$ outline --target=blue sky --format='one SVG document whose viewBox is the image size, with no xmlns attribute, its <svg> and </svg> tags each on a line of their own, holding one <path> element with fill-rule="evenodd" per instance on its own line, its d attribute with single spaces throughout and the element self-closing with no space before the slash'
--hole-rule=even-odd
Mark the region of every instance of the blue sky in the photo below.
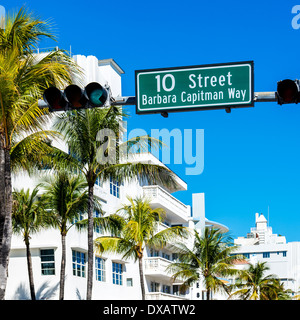
<svg viewBox="0 0 300 320">
<path fill-rule="evenodd" d="M 287 78 L 293 79 L 300 78 L 299 50 L 300 46 L 300 31 L 292 28 L 291 21 L 295 15 L 291 12 L 297 1 L 197 1 L 119 1 L 64 1 L 10 0 L 0 2 L 7 9 L 18 9 L 23 3 L 43 19 L 53 19 L 59 47 L 67 49 L 71 47 L 74 54 L 94 55 L 100 59 L 113 58 L 125 71 L 122 80 L 124 96 L 133 96 L 135 92 L 134 70 L 254 60 L 254 91 L 275 91 L 277 81 Z M 205 192 L 207 217 L 228 226 L 233 236 L 244 236 L 254 224 L 255 212 L 264 213 L 267 218 L 269 208 L 270 224 L 274 232 L 286 236 L 288 241 L 300 241 L 300 183 L 300 105 L 293 104 L 282 106 L 269 102 L 255 104 L 254 108 L 233 109 L 230 115 L 223 110 L 173 113 L 166 119 L 158 115 L 135 115 L 135 107 L 128 107 L 131 117 L 127 124 L 129 129 L 142 128 L 149 132 L 152 128 L 183 129 L 204 129 L 204 172 L 197 176 L 185 176 L 184 165 L 169 165 L 188 185 L 188 191 L 174 193 L 185 204 L 191 204 L 192 193 Z M 42 46 L 55 46 L 53 42 L 44 42 Z"/>
</svg>

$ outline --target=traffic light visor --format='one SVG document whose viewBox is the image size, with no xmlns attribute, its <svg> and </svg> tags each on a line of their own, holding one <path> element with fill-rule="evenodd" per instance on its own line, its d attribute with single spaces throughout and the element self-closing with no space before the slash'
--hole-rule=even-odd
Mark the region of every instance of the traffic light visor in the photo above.
<svg viewBox="0 0 300 320">
<path fill-rule="evenodd" d="M 50 106 L 50 111 L 56 111 L 65 110 L 67 104 L 63 97 L 63 95 L 61 91 L 58 88 L 54 87 L 49 87 L 44 91 L 43 98 L 46 103 Z"/>
<path fill-rule="evenodd" d="M 279 97 L 281 104 L 284 103 L 293 103 L 297 102 L 298 96 L 298 87 L 297 82 L 289 79 L 287 79 L 285 80 L 279 81 L 277 85 L 277 93 Z"/>
<path fill-rule="evenodd" d="M 89 83 L 85 88 L 85 93 L 90 102 L 92 106 L 99 107 L 100 107 L 104 105 L 107 99 L 108 95 L 107 90 L 100 85 L 99 83 L 93 82 L 91 83 Z"/>
</svg>

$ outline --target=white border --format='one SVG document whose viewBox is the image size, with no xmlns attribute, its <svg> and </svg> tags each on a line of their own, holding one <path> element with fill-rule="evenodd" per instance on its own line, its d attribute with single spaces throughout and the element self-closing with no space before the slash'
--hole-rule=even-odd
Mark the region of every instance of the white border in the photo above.
<svg viewBox="0 0 300 320">
<path fill-rule="evenodd" d="M 160 109 L 164 109 L 166 110 L 171 109 L 180 109 L 187 108 L 204 107 L 208 106 L 213 108 L 215 106 L 238 105 L 247 104 L 251 102 L 251 91 L 252 79 L 251 64 L 235 64 L 231 65 L 230 64 L 222 66 L 203 67 L 191 68 L 174 69 L 174 70 L 170 69 L 166 70 L 158 71 L 142 72 L 138 74 L 137 79 L 137 107 L 138 111 L 142 112 L 145 111 L 150 111 L 161 110 L 162 112 L 165 111 Z M 248 66 L 249 68 L 249 88 L 250 98 L 248 101 L 227 103 L 209 104 L 186 105 L 180 106 L 176 106 L 162 107 L 164 106 L 147 108 L 140 109 L 139 100 L 140 96 L 139 87 L 139 77 L 140 75 L 149 74 L 153 74 L 178 72 L 200 70 L 211 69 L 215 69 L 233 67 L 242 67 L 244 66 Z"/>
</svg>

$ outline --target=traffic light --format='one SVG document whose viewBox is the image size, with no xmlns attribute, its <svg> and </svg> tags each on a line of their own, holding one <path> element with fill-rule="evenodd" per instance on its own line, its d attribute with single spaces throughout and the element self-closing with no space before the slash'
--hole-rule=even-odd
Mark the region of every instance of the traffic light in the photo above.
<svg viewBox="0 0 300 320">
<path fill-rule="evenodd" d="M 109 95 L 108 89 L 105 88 L 96 82 L 91 82 L 83 89 L 76 85 L 72 84 L 66 87 L 64 91 L 62 91 L 55 87 L 50 87 L 45 90 L 43 96 L 44 101 L 47 105 L 50 112 L 72 110 L 76 110 L 84 108 L 103 107 L 108 99 Z"/>
<path fill-rule="evenodd" d="M 295 80 L 285 79 L 286 80 L 279 81 L 277 84 L 277 91 L 276 93 L 278 104 L 282 105 L 283 104 L 298 103 L 300 100 L 300 82 L 299 80 Z"/>
</svg>

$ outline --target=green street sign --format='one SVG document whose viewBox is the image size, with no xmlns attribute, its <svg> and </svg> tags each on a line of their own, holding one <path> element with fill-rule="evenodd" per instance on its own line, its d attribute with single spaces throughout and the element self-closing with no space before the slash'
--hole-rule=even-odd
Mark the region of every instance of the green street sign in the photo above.
<svg viewBox="0 0 300 320">
<path fill-rule="evenodd" d="M 135 70 L 136 90 L 136 111 L 138 114 L 151 113 L 174 112 L 197 110 L 218 109 L 242 107 L 248 107 L 253 106 L 254 88 L 253 61 L 242 62 L 184 67 L 144 70 Z"/>
</svg>

